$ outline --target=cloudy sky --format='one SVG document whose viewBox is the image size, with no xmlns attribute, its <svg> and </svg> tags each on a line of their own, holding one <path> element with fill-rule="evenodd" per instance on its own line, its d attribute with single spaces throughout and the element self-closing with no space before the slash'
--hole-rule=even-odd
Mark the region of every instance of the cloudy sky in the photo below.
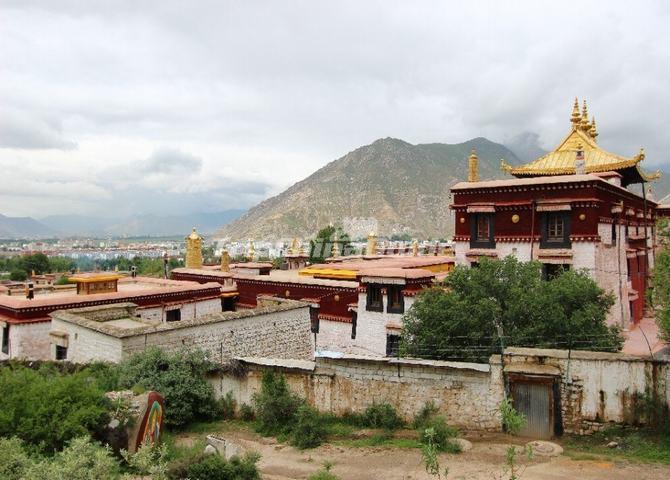
<svg viewBox="0 0 670 480">
<path fill-rule="evenodd" d="M 459 142 L 481 135 L 499 142 L 525 130 L 537 132 L 544 147 L 553 147 L 567 131 L 573 97 L 586 97 L 599 125 L 601 145 L 622 155 L 632 155 L 645 146 L 648 166 L 670 166 L 670 94 L 670 3 L 659 1 L 500 2 L 284 1 L 133 1 L 0 0 L 0 212 L 9 215 L 87 214 L 180 213 L 245 208 L 301 179 L 328 162 L 378 138 L 392 136 L 411 142 Z"/>
</svg>

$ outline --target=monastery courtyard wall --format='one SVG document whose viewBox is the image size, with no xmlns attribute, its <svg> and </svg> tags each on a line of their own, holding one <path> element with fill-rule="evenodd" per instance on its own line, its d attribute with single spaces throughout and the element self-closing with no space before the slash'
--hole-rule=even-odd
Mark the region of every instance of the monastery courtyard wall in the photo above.
<svg viewBox="0 0 670 480">
<path fill-rule="evenodd" d="M 500 431 L 502 427 L 498 410 L 506 389 L 516 382 L 542 382 L 553 385 L 552 409 L 560 427 L 557 433 L 590 434 L 614 423 L 635 424 L 651 421 L 644 413 L 645 395 L 667 406 L 670 401 L 670 361 L 654 360 L 614 353 L 518 348 L 508 348 L 502 360 L 499 354 L 492 356 L 488 364 L 351 356 L 340 358 L 317 357 L 314 362 L 258 358 L 239 358 L 239 368 L 217 373 L 211 380 L 219 397 L 231 391 L 239 404 L 252 404 L 253 394 L 260 390 L 262 375 L 267 369 L 284 373 L 291 389 L 321 411 L 342 415 L 347 412 L 361 412 L 374 403 L 389 402 L 405 420 L 410 421 L 428 400 L 434 402 L 450 424 L 466 430 Z"/>
</svg>

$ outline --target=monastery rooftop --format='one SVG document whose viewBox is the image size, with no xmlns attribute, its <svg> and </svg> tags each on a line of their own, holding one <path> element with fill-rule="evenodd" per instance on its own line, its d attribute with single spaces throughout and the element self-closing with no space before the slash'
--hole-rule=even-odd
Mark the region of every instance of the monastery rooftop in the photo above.
<svg viewBox="0 0 670 480">
<path fill-rule="evenodd" d="M 52 318 L 87 328 L 108 335 L 118 338 L 123 338 L 168 331 L 244 318 L 271 313 L 309 307 L 307 303 L 293 300 L 260 296 L 259 305 L 252 309 L 244 309 L 236 311 L 222 312 L 201 316 L 194 319 L 171 322 L 151 322 L 137 317 L 134 313 L 137 305 L 130 303 L 123 303 L 56 311 L 51 314 Z"/>
<path fill-rule="evenodd" d="M 73 288 L 55 289 L 47 293 L 39 293 L 32 299 L 28 299 L 22 294 L 9 295 L 5 294 L 0 295 L 0 306 L 14 309 L 18 309 L 51 306 L 57 308 L 62 305 L 70 305 L 74 303 L 83 303 L 104 300 L 114 300 L 119 301 L 126 298 L 164 294 L 169 293 L 204 292 L 214 288 L 224 290 L 219 283 L 211 282 L 200 284 L 194 282 L 162 279 L 149 277 L 124 277 L 118 280 L 118 292 L 97 293 L 86 295 L 79 295 Z"/>
</svg>

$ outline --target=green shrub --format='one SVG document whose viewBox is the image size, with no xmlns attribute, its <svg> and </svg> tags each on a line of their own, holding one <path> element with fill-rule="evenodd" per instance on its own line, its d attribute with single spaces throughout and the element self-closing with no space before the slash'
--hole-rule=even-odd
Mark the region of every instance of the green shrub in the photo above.
<svg viewBox="0 0 670 480">
<path fill-rule="evenodd" d="M 15 437 L 11 438 L 0 438 L 0 472 L 0 478 L 7 480 L 18 480 L 22 478 L 27 469 L 31 466 L 33 462 L 26 450 L 23 441 Z"/>
<path fill-rule="evenodd" d="M 89 480 L 110 480 L 120 478 L 120 465 L 109 447 L 104 447 L 85 437 L 81 437 L 72 440 L 63 451 L 58 453 L 51 459 L 40 462 L 34 469 L 34 475 L 31 470 L 26 476 L 26 480 L 48 479 Z"/>
<path fill-rule="evenodd" d="M 196 420 L 215 418 L 217 411 L 217 404 L 212 386 L 207 380 L 206 375 L 211 365 L 205 353 L 201 350 L 186 350 L 181 352 L 171 353 L 152 347 L 129 358 L 119 365 L 119 384 L 120 388 L 155 390 L 165 397 L 165 422 L 167 426 L 180 427 Z"/>
<path fill-rule="evenodd" d="M 83 372 L 63 375 L 52 370 L 47 374 L 20 366 L 0 368 L 0 394 L 3 404 L 0 414 L 0 436 L 15 436 L 45 452 L 51 452 L 61 450 L 69 440 L 101 431 L 107 425 L 110 403 L 95 383 Z"/>
<path fill-rule="evenodd" d="M 364 419 L 365 425 L 371 428 L 381 428 L 389 430 L 393 430 L 399 428 L 403 425 L 403 421 L 397 414 L 393 406 L 387 403 L 373 403 L 372 405 L 368 406 L 364 414 Z"/>
<path fill-rule="evenodd" d="M 236 400 L 234 399 L 232 391 L 228 391 L 223 397 L 218 400 L 218 408 L 220 416 L 225 420 L 227 420 L 235 418 L 236 408 Z"/>
<path fill-rule="evenodd" d="M 187 468 L 186 477 L 190 480 L 256 480 L 261 478 L 257 469 L 256 464 L 260 457 L 256 454 L 248 454 L 242 458 L 234 457 L 227 461 L 222 457 L 218 455 L 211 455 L 205 456 L 193 463 Z"/>
<path fill-rule="evenodd" d="M 264 435 L 269 435 L 276 436 L 282 433 L 288 433 L 295 422 L 295 418 L 299 407 L 302 403 L 302 400 L 290 390 L 283 375 L 275 373 L 271 371 L 265 371 L 262 380 L 261 391 L 253 395 L 254 408 L 257 420 L 257 428 L 258 432 Z"/>
<path fill-rule="evenodd" d="M 512 435 L 517 435 L 526 423 L 526 418 L 515 410 L 510 399 L 506 397 L 501 403 L 499 407 L 503 426 L 503 429 L 508 433 Z"/>
<path fill-rule="evenodd" d="M 438 413 L 439 409 L 437 408 L 432 400 L 425 402 L 423 406 L 419 412 L 415 415 L 412 426 L 416 429 L 423 428 L 427 421 Z"/>
<path fill-rule="evenodd" d="M 437 450 L 442 452 L 457 453 L 461 452 L 460 445 L 452 441 L 457 437 L 459 432 L 456 428 L 448 425 L 444 417 L 440 416 L 433 416 L 426 420 L 419 430 L 419 439 L 421 443 L 425 445 L 429 443 L 428 432 L 431 434 L 431 440 Z"/>
<path fill-rule="evenodd" d="M 10 280 L 19 282 L 26 281 L 27 279 L 27 274 L 24 270 L 15 269 L 10 272 Z"/>
<path fill-rule="evenodd" d="M 332 467 L 332 463 L 328 462 L 324 462 L 323 469 L 309 476 L 307 480 L 339 480 L 339 478 L 331 472 Z"/>
<path fill-rule="evenodd" d="M 247 422 L 253 421 L 255 418 L 255 413 L 252 406 L 245 403 L 243 403 L 240 407 L 240 415 L 241 419 Z"/>
<path fill-rule="evenodd" d="M 301 405 L 297 411 L 295 424 L 292 429 L 291 438 L 291 443 L 298 448 L 303 449 L 313 448 L 321 445 L 328 435 L 326 420 L 317 410 L 307 405 Z"/>
</svg>

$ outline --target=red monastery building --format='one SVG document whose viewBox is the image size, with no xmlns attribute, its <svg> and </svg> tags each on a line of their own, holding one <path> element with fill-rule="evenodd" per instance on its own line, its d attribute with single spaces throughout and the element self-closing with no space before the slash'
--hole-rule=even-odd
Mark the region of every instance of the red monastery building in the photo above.
<svg viewBox="0 0 670 480">
<path fill-rule="evenodd" d="M 645 189 L 640 196 L 625 188 L 632 184 L 649 182 L 659 177 L 659 173 L 645 174 L 639 166 L 645 155 L 643 151 L 631 158 L 625 158 L 608 152 L 598 147 L 595 121 L 589 121 L 585 103 L 581 113 L 576 100 L 571 119 L 571 131 L 555 150 L 528 164 L 514 167 L 502 162 L 502 169 L 518 178 L 506 180 L 478 181 L 476 153 L 469 157 L 469 181 L 456 184 L 452 189 L 455 218 L 455 252 L 457 264 L 475 266 L 481 258 L 502 258 L 510 254 L 523 261 L 535 260 L 542 263 L 544 277 L 550 277 L 563 269 L 585 269 L 603 289 L 614 294 L 617 302 L 610 312 L 609 321 L 625 327 L 642 320 L 649 272 L 654 263 L 656 203 L 646 198 Z"/>
</svg>

